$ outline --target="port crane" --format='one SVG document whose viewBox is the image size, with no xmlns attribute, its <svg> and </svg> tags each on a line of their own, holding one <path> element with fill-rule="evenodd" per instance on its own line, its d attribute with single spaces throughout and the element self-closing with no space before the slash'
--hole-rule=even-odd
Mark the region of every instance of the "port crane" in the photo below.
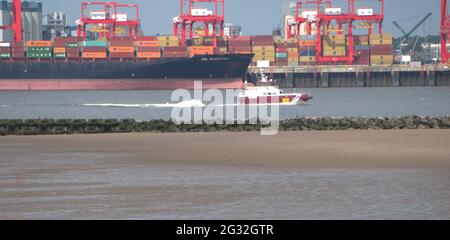
<svg viewBox="0 0 450 240">
<path fill-rule="evenodd" d="M 13 0 L 12 3 L 13 3 L 12 8 L 13 22 L 8 25 L 4 26 L 0 26 L 0 29 L 7 30 L 11 30 L 13 33 L 13 38 L 14 42 L 21 42 L 23 39 L 22 32 L 22 11 L 21 0 Z"/>
<path fill-rule="evenodd" d="M 217 45 L 217 36 L 224 36 L 224 15 L 225 11 L 224 6 L 224 0 L 180 0 L 180 15 L 173 19 L 173 36 L 179 36 L 179 31 L 181 27 L 181 35 L 180 39 L 181 45 L 185 46 L 188 32 L 189 28 L 189 38 L 192 40 L 194 33 L 194 24 L 198 23 L 203 24 L 205 30 L 202 35 L 203 36 L 212 37 L 214 47 L 218 46 Z M 197 7 L 197 4 L 209 4 L 209 6 L 212 6 L 212 10 L 207 8 L 203 8 Z M 209 30 L 211 26 L 212 30 L 211 34 Z"/>
<path fill-rule="evenodd" d="M 345 12 L 339 7 L 333 7 L 331 0 L 297 0 L 296 9 L 296 16 L 293 23 L 290 23 L 288 30 L 288 39 L 300 35 L 299 25 L 306 24 L 306 34 L 312 34 L 312 28 L 315 28 L 317 32 L 316 58 L 317 62 L 322 64 L 341 62 L 351 64 L 354 62 L 354 47 L 353 30 L 355 22 L 363 22 L 358 26 L 363 26 L 368 29 L 368 36 L 372 34 L 373 24 L 378 24 L 378 33 L 382 35 L 382 24 L 384 20 L 384 16 L 385 4 L 384 0 L 347 0 L 347 11 Z M 324 35 L 329 35 L 333 33 L 341 35 L 346 35 L 348 46 L 346 56 L 332 57 L 327 57 L 323 56 L 322 39 Z M 370 9 L 370 12 L 360 12 L 367 7 L 360 7 L 361 3 L 368 4 L 368 2 L 379 9 Z M 328 12 L 327 8 L 331 10 L 339 9 L 339 12 Z M 293 25 L 297 25 L 294 31 L 290 30 Z M 314 6 L 311 8 L 307 6 Z"/>
<path fill-rule="evenodd" d="M 405 29 L 398 23 L 398 19 L 397 21 L 393 21 L 394 26 L 395 26 L 401 31 L 403 35 L 399 41 L 394 45 L 394 49 L 396 49 L 402 45 L 417 29 L 429 19 L 432 15 L 432 13 L 427 13 L 424 18 L 422 18 L 420 22 L 413 27 L 409 32 L 405 31 Z M 413 51 L 415 48 L 414 46 Z"/>
<path fill-rule="evenodd" d="M 92 32 L 100 33 L 101 37 L 106 34 L 106 37 L 114 36 L 121 31 L 116 28 L 128 28 L 128 37 L 134 37 L 140 35 L 139 5 L 135 4 L 120 4 L 116 2 L 82 2 L 81 18 L 77 22 L 77 36 L 85 39 L 87 38 L 88 26 L 94 26 Z M 131 9 L 135 14 L 134 18 L 130 18 L 127 14 L 121 14 L 119 9 Z M 95 7 L 98 10 L 92 11 L 87 9 Z M 127 15 L 122 20 L 120 15 Z"/>
<path fill-rule="evenodd" d="M 447 43 L 449 38 L 450 30 L 450 19 L 448 15 L 448 0 L 441 0 L 441 22 L 440 20 L 441 26 L 441 30 L 440 34 L 441 38 L 441 53 L 442 63 L 447 64 L 450 57 L 450 54 L 447 49 Z"/>
</svg>

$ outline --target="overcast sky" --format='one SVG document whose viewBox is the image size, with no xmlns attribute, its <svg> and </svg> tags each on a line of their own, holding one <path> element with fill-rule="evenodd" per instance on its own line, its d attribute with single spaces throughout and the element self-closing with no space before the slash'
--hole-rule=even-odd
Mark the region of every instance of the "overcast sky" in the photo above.
<svg viewBox="0 0 450 240">
<path fill-rule="evenodd" d="M 286 0 L 226 0 L 226 22 L 234 23 L 243 26 L 245 35 L 270 34 L 273 27 L 276 27 L 281 21 L 282 4 Z M 395 28 L 391 21 L 422 15 L 432 12 L 433 16 L 425 25 L 418 29 L 417 34 L 426 34 L 431 33 L 436 35 L 439 31 L 440 0 L 386 0 L 386 15 L 384 25 L 385 31 L 399 35 L 400 31 Z M 135 3 L 139 4 L 143 30 L 146 35 L 153 35 L 157 33 L 168 34 L 172 32 L 172 18 L 179 14 L 179 0 L 117 0 L 121 3 Z M 56 11 L 65 11 L 72 26 L 76 20 L 81 14 L 81 0 L 42 0 L 44 7 L 44 13 Z M 406 30 L 412 29 L 413 26 L 420 21 L 420 17 L 408 20 L 398 21 Z M 372 2 L 378 0 L 359 0 L 363 4 Z M 345 0 L 334 0 L 338 2 Z"/>
</svg>

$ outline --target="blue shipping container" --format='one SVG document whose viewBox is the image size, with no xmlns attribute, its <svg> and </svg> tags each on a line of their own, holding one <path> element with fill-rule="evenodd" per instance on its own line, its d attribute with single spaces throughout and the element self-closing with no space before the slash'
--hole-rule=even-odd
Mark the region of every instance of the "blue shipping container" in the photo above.
<svg viewBox="0 0 450 240">
<path fill-rule="evenodd" d="M 287 58 L 287 53 L 276 53 L 276 58 Z"/>
<path fill-rule="evenodd" d="M 368 45 L 355 45 L 355 48 L 353 48 L 357 51 L 366 51 L 370 50 L 370 46 Z"/>
<path fill-rule="evenodd" d="M 107 47 L 107 42 L 103 41 L 84 41 L 83 44 L 84 47 Z"/>
</svg>

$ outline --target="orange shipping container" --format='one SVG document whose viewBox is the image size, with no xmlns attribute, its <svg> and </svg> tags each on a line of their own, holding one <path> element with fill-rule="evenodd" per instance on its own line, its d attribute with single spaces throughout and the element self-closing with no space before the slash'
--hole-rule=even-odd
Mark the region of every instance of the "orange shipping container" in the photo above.
<svg viewBox="0 0 450 240">
<path fill-rule="evenodd" d="M 298 52 L 291 52 L 289 53 L 288 54 L 288 58 L 293 58 L 297 59 L 298 57 Z"/>
<path fill-rule="evenodd" d="M 66 49 L 64 48 L 54 48 L 54 53 L 58 53 L 56 54 L 61 53 L 66 53 Z"/>
<path fill-rule="evenodd" d="M 317 40 L 300 40 L 299 42 L 299 46 L 316 46 L 317 44 Z"/>
<path fill-rule="evenodd" d="M 117 46 L 113 47 L 110 47 L 109 50 L 110 52 L 119 53 L 125 53 L 134 52 L 134 47 Z"/>
<path fill-rule="evenodd" d="M 194 46 L 196 47 L 191 47 L 190 46 L 189 51 L 200 52 L 209 52 L 213 53 L 214 51 L 214 47 L 212 46 Z"/>
<path fill-rule="evenodd" d="M 136 41 L 135 44 L 138 47 L 159 47 L 160 45 L 159 41 Z"/>
<path fill-rule="evenodd" d="M 87 58 L 98 59 L 102 59 L 106 58 L 106 52 L 83 52 L 82 54 L 82 58 Z"/>
<path fill-rule="evenodd" d="M 161 58 L 161 53 L 159 52 L 138 52 L 137 54 L 137 58 L 153 59 L 157 59 Z"/>
<path fill-rule="evenodd" d="M 52 47 L 52 42 L 50 41 L 27 41 L 27 46 L 30 47 Z"/>
</svg>

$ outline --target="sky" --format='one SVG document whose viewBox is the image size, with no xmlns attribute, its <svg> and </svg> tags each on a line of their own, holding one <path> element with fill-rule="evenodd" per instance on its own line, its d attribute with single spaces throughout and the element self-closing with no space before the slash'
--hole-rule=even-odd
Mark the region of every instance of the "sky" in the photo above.
<svg viewBox="0 0 450 240">
<path fill-rule="evenodd" d="M 226 22 L 237 24 L 242 26 L 245 35 L 257 35 L 270 34 L 273 28 L 277 26 L 281 23 L 282 15 L 282 3 L 287 0 L 225 0 L 225 14 Z M 396 36 L 400 36 L 400 32 L 391 22 L 399 19 L 399 24 L 407 31 L 413 28 L 415 24 L 419 22 L 421 18 L 419 16 L 430 12 L 434 15 L 424 25 L 417 30 L 416 34 L 425 35 L 430 33 L 435 34 L 439 33 L 440 4 L 440 0 L 385 0 L 386 5 L 384 26 L 383 24 L 384 32 L 392 33 Z M 119 3 L 135 3 L 140 5 L 140 17 L 142 21 L 142 26 L 145 35 L 164 34 L 170 34 L 172 30 L 172 19 L 179 14 L 179 0 L 118 0 Z M 75 20 L 79 18 L 81 14 L 81 0 L 42 0 L 44 7 L 44 14 L 56 11 L 66 12 L 70 25 L 75 25 Z M 357 0 L 364 4 L 368 4 L 378 0 Z M 334 0 L 339 5 L 345 0 Z M 417 17 L 407 20 L 402 20 L 412 17 Z"/>
</svg>

